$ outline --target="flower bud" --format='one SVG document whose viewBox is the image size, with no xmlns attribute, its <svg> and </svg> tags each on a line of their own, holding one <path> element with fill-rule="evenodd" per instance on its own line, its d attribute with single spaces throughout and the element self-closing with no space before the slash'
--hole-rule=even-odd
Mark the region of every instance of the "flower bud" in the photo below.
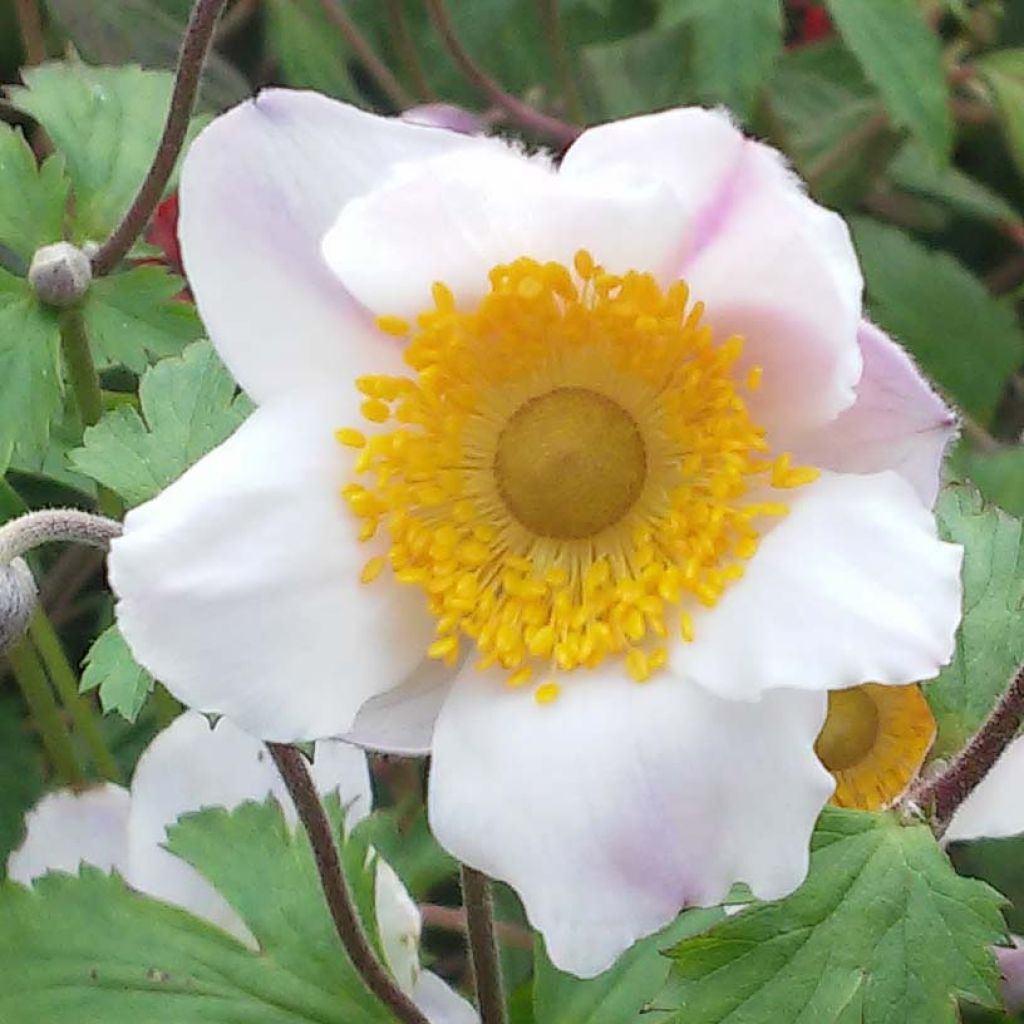
<svg viewBox="0 0 1024 1024">
<path fill-rule="evenodd" d="M 63 308 L 74 305 L 84 297 L 90 285 L 92 276 L 90 260 L 82 250 L 67 242 L 59 242 L 40 248 L 34 255 L 28 274 L 28 280 L 38 298 L 48 305 Z"/>
<path fill-rule="evenodd" d="M 0 566 L 0 653 L 22 636 L 28 627 L 29 620 L 37 603 L 38 593 L 32 573 L 23 559 L 17 557 L 8 565 Z"/>
</svg>

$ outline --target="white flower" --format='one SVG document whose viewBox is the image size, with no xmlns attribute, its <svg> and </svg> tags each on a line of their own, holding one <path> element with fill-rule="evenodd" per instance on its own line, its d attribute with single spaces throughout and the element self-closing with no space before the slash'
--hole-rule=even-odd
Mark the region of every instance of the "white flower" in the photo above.
<svg viewBox="0 0 1024 1024">
<path fill-rule="evenodd" d="M 81 862 L 107 870 L 116 869 L 134 889 L 185 909 L 225 930 L 255 950 L 257 943 L 237 913 L 196 870 L 164 849 L 167 827 L 184 814 L 209 806 L 231 809 L 248 800 L 277 798 L 291 827 L 296 827 L 297 813 L 264 745 L 221 718 L 214 729 L 201 714 L 187 711 L 153 741 L 138 762 L 130 791 L 110 783 L 81 792 L 58 790 L 44 797 L 27 817 L 25 842 L 8 858 L 8 877 L 25 885 L 49 871 L 76 872 Z M 377 858 L 375 907 L 381 942 L 388 966 L 398 983 L 434 1024 L 472 1024 L 478 1019 L 473 1008 L 433 973 L 421 969 L 419 961 L 420 913 L 391 866 Z M 371 794 L 365 754 L 348 744 L 326 741 L 317 743 L 311 773 L 321 794 L 337 792 L 346 810 L 346 828 L 351 828 L 370 812 Z"/>
<path fill-rule="evenodd" d="M 284 741 L 343 735 L 368 747 L 433 756 L 429 812 L 434 833 L 455 856 L 514 886 L 558 967 L 591 976 L 689 904 L 716 904 L 737 879 L 765 899 L 788 894 L 806 874 L 809 831 L 833 784 L 813 753 L 830 689 L 930 679 L 950 656 L 959 612 L 959 548 L 939 542 L 930 510 L 953 418 L 896 344 L 862 319 L 860 271 L 843 221 L 809 200 L 776 152 L 741 135 L 723 114 L 685 108 L 585 131 L 558 167 L 498 142 L 371 116 L 313 94 L 270 91 L 217 120 L 192 147 L 182 172 L 180 228 L 187 274 L 214 345 L 259 408 L 245 426 L 154 501 L 132 512 L 109 560 L 121 628 L 138 658 L 190 706 L 228 714 L 256 736 Z"/>
</svg>

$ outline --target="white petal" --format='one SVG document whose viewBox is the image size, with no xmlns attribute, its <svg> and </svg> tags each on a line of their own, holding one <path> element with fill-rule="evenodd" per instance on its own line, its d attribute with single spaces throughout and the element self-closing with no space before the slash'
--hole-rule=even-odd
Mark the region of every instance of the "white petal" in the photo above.
<svg viewBox="0 0 1024 1024">
<path fill-rule="evenodd" d="M 544 161 L 526 158 L 512 150 L 481 149 L 471 153 L 457 153 L 406 167 L 385 185 L 348 204 L 324 242 L 324 256 L 348 289 L 376 313 L 409 316 L 431 306 L 431 285 L 436 281 L 447 283 L 464 309 L 473 306 L 488 290 L 488 271 L 494 266 L 524 256 L 571 265 L 575 252 L 584 247 L 612 273 L 636 267 L 661 275 L 669 265 L 682 226 L 682 211 L 670 188 L 662 182 L 624 183 L 605 176 L 576 181 L 562 178 Z"/>
<path fill-rule="evenodd" d="M 415 1004 L 427 1017 L 431 1024 L 479 1024 L 480 1017 L 472 1005 L 435 974 L 429 971 L 421 971 L 411 996 Z"/>
<path fill-rule="evenodd" d="M 937 498 L 942 460 L 947 446 L 958 430 L 956 417 L 924 379 L 907 353 L 874 325 L 863 321 L 858 337 L 865 369 L 857 388 L 856 403 L 830 423 L 795 441 L 792 446 L 796 462 L 848 473 L 872 473 L 893 468 L 914 487 L 922 501 L 931 508 Z"/>
<path fill-rule="evenodd" d="M 73 873 L 84 863 L 109 871 L 114 868 L 125 875 L 128 849 L 127 826 L 130 798 L 127 790 L 113 784 L 105 784 L 80 793 L 64 790 L 49 793 L 26 815 L 26 836 L 21 846 L 10 855 L 7 866 L 8 875 L 12 880 L 26 884 L 50 871 Z"/>
<path fill-rule="evenodd" d="M 756 418 L 783 442 L 791 433 L 830 420 L 851 404 L 862 367 L 855 337 L 861 314 L 862 277 L 844 221 L 808 198 L 777 152 L 740 134 L 724 113 L 688 108 L 631 119 L 589 130 L 568 150 L 562 173 L 582 178 L 600 169 L 636 179 L 655 178 L 670 184 L 687 210 L 687 226 L 680 234 L 674 273 L 688 281 L 694 298 L 706 302 L 706 318 L 720 338 L 736 332 L 745 336 L 744 362 L 764 367 L 763 387 L 749 402 Z"/>
<path fill-rule="evenodd" d="M 113 544 L 109 564 L 121 630 L 137 658 L 189 707 L 225 714 L 253 735 L 278 741 L 307 740 L 344 734 L 367 698 L 400 684 L 421 662 L 434 630 L 421 593 L 386 576 L 369 586 L 359 583 L 361 567 L 376 550 L 356 541 L 357 525 L 338 492 L 350 476 L 351 459 L 333 437 L 336 427 L 357 422 L 351 396 L 331 407 L 314 396 L 263 406 L 229 439 L 155 499 L 127 515 L 124 536 Z"/>
<path fill-rule="evenodd" d="M 378 858 L 376 873 L 375 898 L 375 908 L 380 939 L 387 965 L 403 991 L 411 996 L 420 973 L 419 946 L 422 924 L 419 911 L 403 884 L 389 864 Z"/>
<path fill-rule="evenodd" d="M 186 273 L 211 338 L 234 376 L 257 401 L 334 378 L 340 384 L 363 372 L 386 372 L 401 359 L 396 342 L 377 333 L 370 319 L 323 264 L 320 253 L 321 239 L 347 201 L 378 183 L 396 163 L 462 148 L 496 145 L 491 141 L 375 116 L 314 93 L 268 90 L 214 121 L 189 149 L 182 171 L 180 233 Z"/>
<path fill-rule="evenodd" d="M 747 699 L 775 686 L 833 690 L 870 682 L 903 684 L 932 678 L 951 659 L 959 616 L 961 547 L 938 540 L 934 519 L 907 482 L 893 472 L 862 476 L 823 474 L 817 482 L 789 493 L 790 513 L 765 536 L 742 577 L 728 589 L 715 607 L 694 609 L 695 641 L 675 646 L 670 655 L 671 671 L 722 696 Z"/>
<path fill-rule="evenodd" d="M 944 836 L 947 841 L 1011 837 L 1024 831 L 1024 738 L 1018 738 L 1012 742 L 980 784 L 957 809 Z"/>
<path fill-rule="evenodd" d="M 720 903 L 733 882 L 745 880 L 760 898 L 779 898 L 794 889 L 806 875 L 810 829 L 834 785 L 813 754 L 813 743 L 825 717 L 826 695 L 777 690 L 755 703 L 725 701 L 665 673 L 644 685 L 635 684 L 615 665 L 566 677 L 558 700 L 541 707 L 528 692 L 510 689 L 500 674 L 464 670 L 437 720 L 429 795 L 430 824 L 441 843 L 458 858 L 515 888 L 557 967 L 587 977 L 603 971 L 634 941 L 663 927 L 686 905 Z"/>
</svg>

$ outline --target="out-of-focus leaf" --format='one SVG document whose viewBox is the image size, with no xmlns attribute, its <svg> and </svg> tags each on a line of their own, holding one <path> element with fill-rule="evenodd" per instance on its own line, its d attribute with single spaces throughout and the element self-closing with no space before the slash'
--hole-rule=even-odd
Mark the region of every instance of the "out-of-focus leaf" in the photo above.
<svg viewBox="0 0 1024 1024">
<path fill-rule="evenodd" d="M 60 412 L 62 403 L 62 383 L 60 373 L 60 338 L 58 321 L 55 313 L 38 302 L 24 279 L 0 270 L 0 462 L 13 450 L 29 458 L 38 458 L 45 452 L 51 424 Z"/>
<path fill-rule="evenodd" d="M 813 836 L 810 874 L 804 884 L 787 899 L 755 905 L 713 927 L 708 933 L 684 940 L 674 949 L 668 985 L 654 1000 L 654 1021 L 675 1024 L 952 1024 L 958 1021 L 957 998 L 994 1008 L 1001 1007 L 1000 976 L 991 945 L 1006 940 L 999 893 L 983 883 L 957 876 L 927 826 L 902 827 L 892 815 L 826 808 Z"/>
<path fill-rule="evenodd" d="M 22 705 L 13 697 L 8 696 L 0 700 L 0 881 L 5 876 L 6 862 L 11 851 L 19 846 L 24 836 L 24 816 L 44 790 L 42 756 L 31 731 Z"/>
<path fill-rule="evenodd" d="M 966 458 L 966 471 L 986 499 L 1014 516 L 1024 518 L 1024 447 L 1017 446 L 996 452 L 972 452 Z"/>
<path fill-rule="evenodd" d="M 85 431 L 84 445 L 69 456 L 74 467 L 122 496 L 130 507 L 153 497 L 201 457 L 229 436 L 244 420 L 251 408 L 247 399 L 237 393 L 236 386 L 207 341 L 190 345 L 180 358 L 165 359 L 145 373 L 140 388 L 142 416 L 130 407 L 121 407 L 106 413 L 99 423 Z"/>
<path fill-rule="evenodd" d="M 878 88 L 895 123 L 906 128 L 926 145 L 936 159 L 944 161 L 949 157 L 953 139 L 953 126 L 949 103 L 949 93 L 938 36 L 930 29 L 917 0 L 827 0 L 827 6 L 843 38 Z"/>
<path fill-rule="evenodd" d="M 1024 176 L 1024 48 L 997 51 L 986 54 L 976 61 L 977 66 L 984 76 L 993 92 L 1000 111 L 1000 118 L 1009 147 L 1020 173 Z"/>
<path fill-rule="evenodd" d="M 914 354 L 923 367 L 967 413 L 984 424 L 990 421 L 1010 373 L 1024 357 L 1024 335 L 1010 307 L 992 297 L 981 282 L 950 255 L 925 248 L 899 230 L 864 219 L 857 219 L 852 227 L 866 280 L 869 307 L 874 318 Z"/>
<path fill-rule="evenodd" d="M 154 678 L 135 661 L 118 627 L 115 623 L 109 627 L 95 640 L 86 656 L 80 686 L 83 693 L 97 688 L 104 713 L 116 711 L 129 722 L 135 721 L 154 685 Z"/>
<path fill-rule="evenodd" d="M 182 37 L 192 2 L 169 3 L 153 0 L 46 0 L 46 6 L 53 18 L 83 57 L 91 63 L 115 65 L 139 61 L 147 67 L 171 70 L 175 68 Z M 207 55 L 200 84 L 199 103 L 203 109 L 223 110 L 245 99 L 251 91 L 244 76 L 214 50 Z"/>
<path fill-rule="evenodd" d="M 923 691 L 937 720 L 938 734 L 933 752 L 936 756 L 947 756 L 959 751 L 983 721 L 1002 692 L 1013 670 L 1024 661 L 1024 631 L 1020 630 L 1024 603 L 1024 528 L 1021 521 L 993 507 L 986 508 L 975 490 L 957 485 L 942 492 L 936 509 L 942 536 L 964 546 L 963 585 L 963 616 L 952 661 Z"/>
<path fill-rule="evenodd" d="M 23 270 L 27 268 L 35 251 L 41 246 L 62 239 L 68 185 L 60 158 L 51 157 L 39 168 L 29 146 L 19 130 L 0 122 L 0 250 L 7 250 L 19 257 Z M 0 266 L 3 262 L 3 255 L 0 251 Z"/>
<path fill-rule="evenodd" d="M 22 73 L 26 86 L 8 90 L 15 106 L 36 118 L 44 127 L 58 152 L 64 156 L 74 195 L 74 236 L 77 241 L 102 239 L 116 225 L 134 197 L 152 161 L 165 120 L 173 83 L 171 72 L 147 71 L 136 66 L 92 67 L 77 62 L 59 63 L 54 62 L 27 69 Z M 192 133 L 199 129 L 200 121 L 193 119 Z M 173 176 L 167 191 L 175 186 Z"/>
<path fill-rule="evenodd" d="M 179 354 L 185 345 L 202 337 L 203 329 L 192 303 L 175 300 L 185 282 L 157 265 L 146 265 L 94 280 L 83 307 L 83 315 L 96 360 L 101 365 L 123 365 L 140 374 L 153 358 Z"/>
</svg>

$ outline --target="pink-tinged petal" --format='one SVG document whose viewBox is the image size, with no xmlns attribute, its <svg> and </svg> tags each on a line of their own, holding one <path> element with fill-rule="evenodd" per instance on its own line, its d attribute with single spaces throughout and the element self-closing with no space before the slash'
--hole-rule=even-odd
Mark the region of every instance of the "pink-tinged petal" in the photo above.
<svg viewBox="0 0 1024 1024">
<path fill-rule="evenodd" d="M 857 389 L 856 402 L 834 421 L 794 441 L 792 447 L 797 463 L 847 473 L 873 473 L 892 468 L 906 479 L 929 508 L 934 504 L 939 489 L 941 464 L 947 446 L 957 431 L 957 418 L 924 379 L 908 354 L 877 327 L 864 321 L 858 336 L 865 367 Z"/>
<path fill-rule="evenodd" d="M 401 118 L 408 123 L 443 129 L 471 136 L 488 130 L 485 117 L 455 105 L 446 103 L 431 103 L 415 106 L 402 112 Z"/>
<path fill-rule="evenodd" d="M 634 941 L 663 927 L 685 906 L 718 904 L 736 881 L 746 881 L 760 898 L 780 898 L 800 884 L 807 870 L 809 833 L 834 784 L 812 751 L 827 708 L 825 694 L 778 691 L 750 703 L 721 700 L 701 688 L 664 674 L 643 685 L 634 684 L 615 664 L 565 677 L 559 698 L 542 706 L 526 691 L 509 689 L 502 674 L 463 670 L 437 722 L 429 792 L 430 821 L 438 840 L 459 859 L 511 885 L 521 898 L 531 923 L 543 934 L 551 958 L 559 968 L 587 978 L 603 971 Z"/>
<path fill-rule="evenodd" d="M 1024 832 L 1024 738 L 1017 738 L 1004 752 L 980 784 L 958 808 L 949 825 L 944 838 L 949 841 L 1010 837 Z"/>
<path fill-rule="evenodd" d="M 1017 936 L 1012 936 L 1014 944 L 1013 948 L 994 947 L 994 952 L 998 962 L 1002 976 L 1002 993 L 1007 1011 L 1013 1015 L 1024 1010 L 1024 940 Z"/>
<path fill-rule="evenodd" d="M 868 682 L 903 684 L 932 678 L 951 657 L 960 613 L 962 548 L 938 540 L 934 519 L 907 482 L 893 472 L 862 476 L 825 474 L 816 482 L 789 493 L 790 513 L 764 536 L 743 577 L 728 588 L 715 607 L 693 609 L 695 641 L 674 645 L 670 653 L 670 671 L 723 697 L 750 699 L 777 686 L 831 691 Z"/>
<path fill-rule="evenodd" d="M 25 885 L 50 871 L 76 873 L 82 863 L 125 874 L 128 861 L 128 835 L 127 828 L 130 800 L 128 791 L 114 784 L 105 784 L 80 793 L 64 790 L 51 793 L 44 797 L 26 817 L 26 836 L 21 846 L 10 855 L 7 866 L 8 877 Z"/>
<path fill-rule="evenodd" d="M 331 379 L 345 383 L 358 373 L 387 372 L 401 361 L 397 343 L 376 331 L 368 317 L 321 261 L 320 246 L 324 235 L 348 200 L 381 182 L 396 164 L 466 147 L 497 145 L 491 141 L 372 115 L 313 93 L 269 89 L 215 120 L 191 146 L 182 169 L 179 231 L 187 276 L 211 338 L 235 378 L 258 402 Z"/>
<path fill-rule="evenodd" d="M 523 256 L 570 265 L 577 250 L 586 249 L 612 273 L 637 268 L 659 273 L 669 266 L 682 224 L 682 210 L 669 187 L 657 181 L 621 182 L 605 177 L 573 182 L 558 175 L 546 160 L 528 158 L 508 147 L 452 154 L 407 167 L 386 184 L 347 205 L 324 242 L 324 256 L 347 288 L 374 312 L 409 317 L 432 305 L 431 285 L 441 280 L 453 291 L 460 307 L 470 308 L 489 290 L 488 271 L 494 266 Z"/>
<path fill-rule="evenodd" d="M 400 685 L 419 666 L 433 635 L 433 622 L 418 588 L 397 585 L 386 575 L 372 585 L 359 583 L 363 564 L 382 549 L 380 543 L 359 544 L 357 523 L 338 492 L 350 478 L 352 455 L 333 438 L 335 428 L 359 421 L 353 389 L 333 405 L 315 394 L 262 406 L 233 436 L 152 501 L 128 513 L 124 535 L 114 543 L 108 563 L 121 629 L 136 658 L 189 707 L 224 714 L 256 737 L 281 741 L 308 740 L 345 734 L 365 700 Z"/>
<path fill-rule="evenodd" d="M 827 422 L 852 403 L 862 366 L 855 336 L 861 315 L 862 279 L 848 231 L 842 219 L 811 201 L 778 152 L 742 136 L 724 113 L 689 108 L 608 124 L 584 133 L 567 155 L 561 172 L 582 180 L 601 169 L 635 180 L 655 178 L 670 184 L 687 210 L 687 224 L 679 236 L 675 273 L 689 283 L 693 296 L 707 304 L 706 318 L 721 338 L 737 332 L 746 338 L 744 364 L 764 367 L 762 389 L 749 400 L 755 416 L 783 444 L 794 433 Z"/>
</svg>

